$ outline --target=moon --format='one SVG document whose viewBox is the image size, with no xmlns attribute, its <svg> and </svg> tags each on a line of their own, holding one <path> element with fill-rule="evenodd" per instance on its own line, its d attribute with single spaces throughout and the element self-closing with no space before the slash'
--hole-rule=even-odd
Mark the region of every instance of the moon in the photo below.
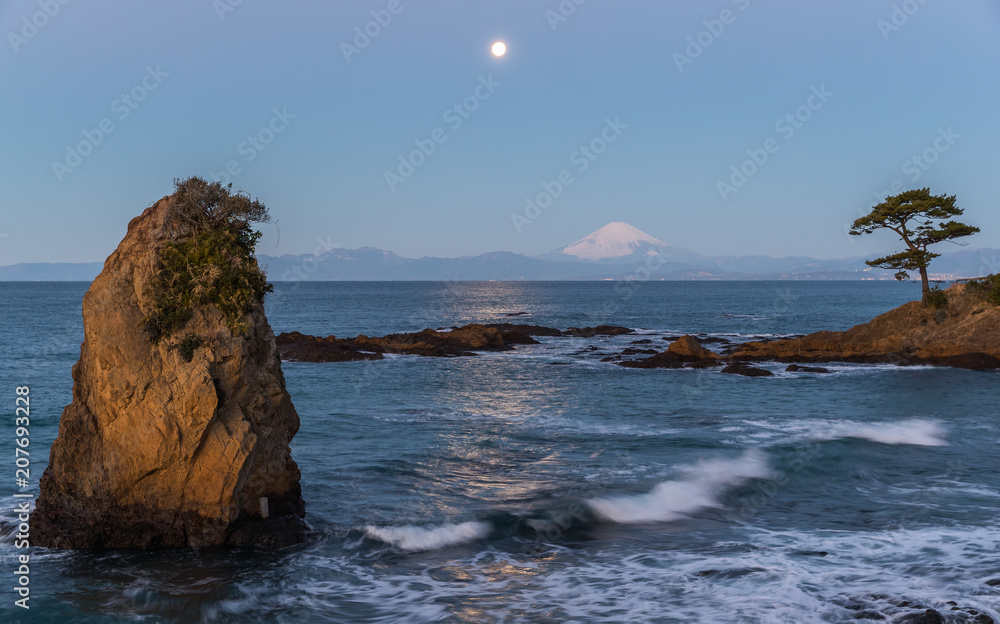
<svg viewBox="0 0 1000 624">
<path fill-rule="evenodd" d="M 507 47 L 505 43 L 501 41 L 496 41 L 492 46 L 492 52 L 495 57 L 500 57 L 504 56 L 507 50 Z"/>
</svg>

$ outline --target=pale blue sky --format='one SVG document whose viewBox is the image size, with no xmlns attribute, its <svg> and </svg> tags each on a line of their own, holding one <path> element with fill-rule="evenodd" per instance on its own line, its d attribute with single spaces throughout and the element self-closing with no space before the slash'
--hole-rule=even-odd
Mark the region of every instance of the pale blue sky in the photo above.
<svg viewBox="0 0 1000 624">
<path fill-rule="evenodd" d="M 1000 3 L 989 0 L 838 0 L 586 1 L 553 29 L 546 11 L 558 11 L 560 0 L 402 0 L 390 22 L 348 63 L 342 46 L 391 2 L 244 2 L 218 17 L 230 0 L 68 1 L 35 32 L 23 22 L 42 10 L 38 0 L 9 0 L 0 6 L 0 183 L 0 263 L 103 260 L 123 236 L 128 220 L 170 190 L 173 177 L 221 172 L 231 160 L 241 168 L 233 183 L 266 201 L 281 228 L 267 228 L 259 252 L 270 254 L 310 252 L 321 237 L 351 248 L 368 244 L 409 256 L 455 256 L 501 250 L 538 254 L 567 244 L 611 221 L 626 221 L 652 235 L 702 253 L 837 256 L 857 255 L 893 246 L 889 236 L 861 242 L 846 236 L 843 226 L 896 182 L 957 195 L 969 221 L 984 228 L 972 245 L 1000 247 L 1000 218 L 994 186 L 1000 141 Z M 384 175 L 439 127 L 445 140 L 405 181 L 391 190 Z M 510 218 L 566 169 L 573 182 L 519 233 Z M 735 192 L 723 198 L 717 185 L 770 138 L 778 150 Z M 628 126 L 582 173 L 573 152 L 600 136 L 609 117 Z M 729 23 L 681 73 L 675 56 L 726 10 Z M 114 127 L 79 165 L 66 170 L 66 145 L 76 145 L 106 118 Z M 813 86 L 833 93 L 793 135 L 775 123 L 808 102 Z M 469 97 L 476 109 L 458 128 L 445 111 Z M 115 99 L 144 83 L 153 89 L 132 109 Z M 270 125 L 278 131 L 261 151 L 244 141 Z M 918 9 L 889 32 L 895 6 Z M 508 42 L 508 56 L 495 60 L 488 50 L 498 38 Z M 934 161 L 925 170 L 903 164 L 926 151 Z"/>
</svg>

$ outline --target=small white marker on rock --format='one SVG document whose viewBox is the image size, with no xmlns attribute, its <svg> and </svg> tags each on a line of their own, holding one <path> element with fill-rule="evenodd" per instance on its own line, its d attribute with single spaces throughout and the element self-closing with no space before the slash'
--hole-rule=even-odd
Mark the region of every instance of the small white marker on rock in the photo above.
<svg viewBox="0 0 1000 624">
<path fill-rule="evenodd" d="M 259 500 L 260 509 L 261 517 L 265 519 L 269 517 L 269 504 L 268 497 L 260 497 Z"/>
</svg>

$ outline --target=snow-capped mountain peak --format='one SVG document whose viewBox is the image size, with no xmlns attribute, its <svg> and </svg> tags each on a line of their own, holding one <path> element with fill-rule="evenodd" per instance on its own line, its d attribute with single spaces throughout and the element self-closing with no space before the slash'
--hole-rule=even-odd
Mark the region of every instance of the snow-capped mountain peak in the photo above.
<svg viewBox="0 0 1000 624">
<path fill-rule="evenodd" d="M 641 251 L 656 253 L 669 247 L 668 244 L 645 233 L 631 225 L 623 222 L 612 222 L 574 243 L 556 252 L 557 253 L 587 260 L 598 260 L 627 257 Z"/>
</svg>

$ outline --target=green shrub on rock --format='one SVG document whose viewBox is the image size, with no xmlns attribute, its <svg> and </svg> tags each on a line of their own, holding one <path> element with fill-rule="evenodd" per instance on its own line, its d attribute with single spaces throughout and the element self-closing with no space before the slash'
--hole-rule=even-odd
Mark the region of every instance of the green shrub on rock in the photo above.
<svg viewBox="0 0 1000 624">
<path fill-rule="evenodd" d="M 176 346 L 180 354 L 186 362 L 191 362 L 193 358 L 195 350 L 201 346 L 202 346 L 202 339 L 194 334 L 187 334 Z"/>
<path fill-rule="evenodd" d="M 1000 274 L 994 274 L 978 280 L 971 280 L 967 285 L 967 291 L 980 296 L 990 303 L 994 305 L 1000 306 Z"/>
<path fill-rule="evenodd" d="M 935 309 L 942 309 L 947 307 L 948 301 L 944 291 L 938 288 L 932 288 L 927 296 L 927 300 L 926 302 L 928 308 Z"/>
<path fill-rule="evenodd" d="M 249 328 L 243 317 L 273 289 L 253 254 L 255 246 L 261 236 L 260 232 L 253 229 L 253 224 L 270 221 L 266 206 L 240 192 L 232 192 L 231 187 L 194 177 L 184 181 L 175 180 L 176 189 L 171 214 L 167 217 L 186 235 L 163 246 L 158 253 L 159 268 L 149 290 L 155 309 L 142 321 L 150 339 L 155 344 L 185 325 L 195 307 L 214 305 L 224 314 L 229 328 L 238 333 L 245 333 Z"/>
</svg>

